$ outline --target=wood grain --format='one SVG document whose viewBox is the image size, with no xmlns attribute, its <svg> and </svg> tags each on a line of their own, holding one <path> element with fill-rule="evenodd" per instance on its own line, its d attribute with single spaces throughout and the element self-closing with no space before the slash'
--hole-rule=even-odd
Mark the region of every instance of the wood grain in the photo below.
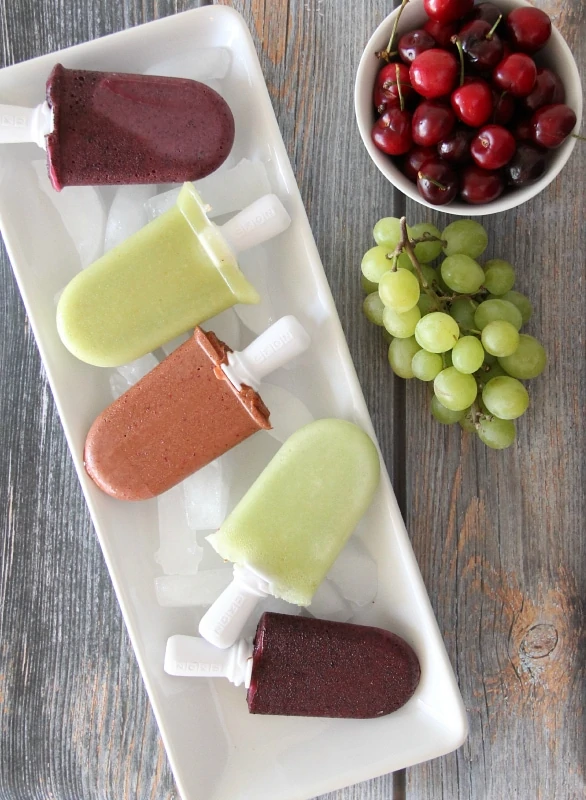
<svg viewBox="0 0 586 800">
<path fill-rule="evenodd" d="M 519 424 L 518 444 L 501 454 L 430 419 L 426 387 L 394 378 L 387 366 L 384 341 L 362 316 L 359 264 L 377 218 L 407 211 L 409 222 L 430 219 L 441 227 L 451 218 L 403 200 L 379 174 L 359 141 L 352 108 L 353 78 L 360 54 L 372 30 L 390 10 L 384 0 L 232 0 L 252 29 L 267 83 L 392 480 L 402 506 L 424 578 L 469 711 L 470 740 L 455 754 L 325 796 L 322 800 L 427 800 L 576 799 L 584 797 L 585 546 L 584 541 L 584 406 L 586 378 L 583 296 L 586 246 L 584 197 L 585 149 L 577 146 L 570 164 L 540 197 L 516 210 L 484 219 L 492 240 L 487 256 L 504 256 L 518 267 L 518 288 L 531 296 L 537 313 L 526 329 L 542 339 L 551 357 L 547 373 L 531 385 L 532 408 Z M 71 462 L 7 260 L 2 252 L 3 283 L 0 348 L 0 492 L 3 502 L 0 577 L 0 800 L 158 800 L 175 796 L 172 778 Z M 0 0 L 1 64 L 9 64 L 199 4 L 195 3 L 69 0 Z M 586 10 L 581 0 L 539 0 L 568 39 L 582 73 L 586 62 Z"/>
</svg>

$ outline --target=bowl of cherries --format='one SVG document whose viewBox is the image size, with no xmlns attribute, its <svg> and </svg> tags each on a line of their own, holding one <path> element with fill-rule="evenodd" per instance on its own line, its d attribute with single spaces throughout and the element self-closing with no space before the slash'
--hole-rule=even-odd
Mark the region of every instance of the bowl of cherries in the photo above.
<svg viewBox="0 0 586 800">
<path fill-rule="evenodd" d="M 500 212 L 524 203 L 545 188 L 563 168 L 575 145 L 582 117 L 582 90 L 578 69 L 567 44 L 545 13 L 524 0 L 497 0 L 475 4 L 473 0 L 403 0 L 402 4 L 379 25 L 367 45 L 358 68 L 355 87 L 355 110 L 361 137 L 374 163 L 388 180 L 410 198 L 430 207 L 445 206 L 450 213 L 469 216 Z"/>
</svg>

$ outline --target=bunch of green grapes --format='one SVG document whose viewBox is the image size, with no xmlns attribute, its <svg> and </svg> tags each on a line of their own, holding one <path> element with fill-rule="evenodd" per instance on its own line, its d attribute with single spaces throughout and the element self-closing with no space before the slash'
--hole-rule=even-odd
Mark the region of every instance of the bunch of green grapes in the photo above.
<svg viewBox="0 0 586 800">
<path fill-rule="evenodd" d="M 546 352 L 538 340 L 519 331 L 532 315 L 532 306 L 528 298 L 513 289 L 515 274 L 513 266 L 505 260 L 493 259 L 481 266 L 477 260 L 487 248 L 488 238 L 484 227 L 474 220 L 459 220 L 448 225 L 442 232 L 429 222 L 407 227 L 405 219 L 388 217 L 377 221 L 373 231 L 376 244 L 362 258 L 362 285 L 367 294 L 363 304 L 364 313 L 371 322 L 383 327 L 389 342 L 388 357 L 392 370 L 399 376 L 433 383 L 432 414 L 442 424 L 459 423 L 465 430 L 475 432 L 486 445 L 495 449 L 503 449 L 515 442 L 515 422 L 529 406 L 529 394 L 521 381 L 539 376 L 546 366 Z M 430 264 L 443 254 L 443 259 L 436 269 Z"/>
</svg>

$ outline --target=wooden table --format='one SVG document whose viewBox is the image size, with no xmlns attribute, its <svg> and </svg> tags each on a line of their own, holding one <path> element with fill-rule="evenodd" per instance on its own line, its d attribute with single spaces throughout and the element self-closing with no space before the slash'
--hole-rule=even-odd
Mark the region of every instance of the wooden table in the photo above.
<svg viewBox="0 0 586 800">
<path fill-rule="evenodd" d="M 406 214 L 411 222 L 429 219 L 442 227 L 450 217 L 443 213 L 430 213 L 393 190 L 373 166 L 359 140 L 352 107 L 353 78 L 360 54 L 371 32 L 391 8 L 384 0 L 233 0 L 253 32 L 271 96 L 391 476 L 469 713 L 471 737 L 457 753 L 329 795 L 327 800 L 430 800 L 436 798 L 486 800 L 584 797 L 585 542 L 584 531 L 585 270 L 586 250 L 585 204 L 586 147 L 579 143 L 568 167 L 537 199 L 508 213 L 482 219 L 491 236 L 489 255 L 502 255 L 518 267 L 518 287 L 532 298 L 537 311 L 527 330 L 543 339 L 551 357 L 547 373 L 531 385 L 532 406 L 519 425 L 518 443 L 508 451 L 494 453 L 456 429 L 439 426 L 429 415 L 426 386 L 396 379 L 388 367 L 379 333 L 362 317 L 359 266 L 362 253 L 371 245 L 371 227 L 380 216 Z M 6 255 L 2 250 L 2 312 L 0 316 L 0 487 L 2 527 L 0 575 L 0 800 L 159 800 L 178 797 L 165 754 L 74 471 L 58 418 Z M 196 1 L 0 0 L 1 64 L 7 65 L 199 5 Z M 581 0 L 537 0 L 564 34 L 583 72 L 586 63 L 586 8 Z"/>
</svg>

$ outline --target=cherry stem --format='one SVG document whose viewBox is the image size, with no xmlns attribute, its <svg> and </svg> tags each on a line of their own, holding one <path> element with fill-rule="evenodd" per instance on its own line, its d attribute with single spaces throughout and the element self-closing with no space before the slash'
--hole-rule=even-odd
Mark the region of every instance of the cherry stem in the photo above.
<svg viewBox="0 0 586 800">
<path fill-rule="evenodd" d="M 485 39 L 490 40 L 491 40 L 496 31 L 496 29 L 498 26 L 503 17 L 502 13 L 496 21 L 493 26 L 486 35 Z"/>
<path fill-rule="evenodd" d="M 394 22 L 389 42 L 386 49 L 375 53 L 376 57 L 389 62 L 391 57 L 396 54 L 392 52 L 394 40 L 396 34 L 399 21 L 403 11 L 409 0 L 402 0 L 400 8 Z"/>
<path fill-rule="evenodd" d="M 418 174 L 418 178 L 421 180 L 426 180 L 441 190 L 446 191 L 447 187 L 443 184 L 436 180 L 430 177 L 425 175 L 423 172 L 419 171 Z"/>
<path fill-rule="evenodd" d="M 461 41 L 458 36 L 451 36 L 451 42 L 456 45 L 459 53 L 460 63 L 460 86 L 463 86 L 465 77 L 464 72 L 464 55 Z"/>
<path fill-rule="evenodd" d="M 399 98 L 400 104 L 400 110 L 404 112 L 404 99 L 401 87 L 400 76 L 400 66 L 397 62 L 396 67 L 396 78 L 397 90 Z"/>
</svg>

